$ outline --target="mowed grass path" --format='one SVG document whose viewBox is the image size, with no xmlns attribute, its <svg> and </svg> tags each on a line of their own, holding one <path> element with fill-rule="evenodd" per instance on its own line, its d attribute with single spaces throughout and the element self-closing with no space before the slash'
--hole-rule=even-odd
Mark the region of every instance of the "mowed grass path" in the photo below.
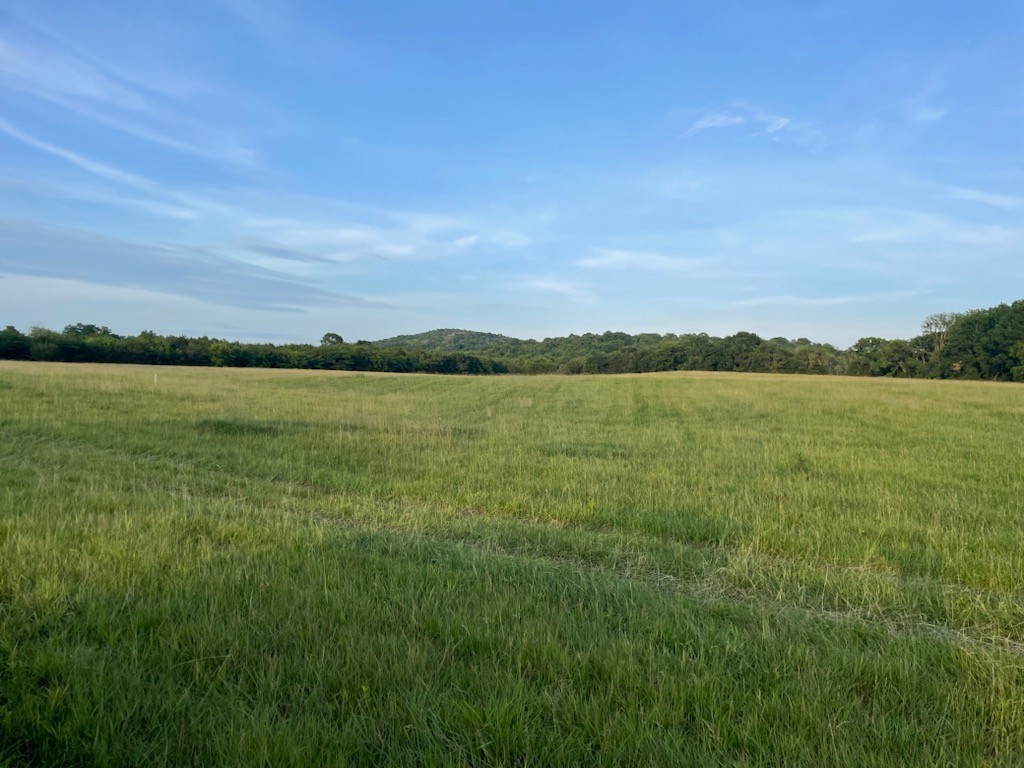
<svg viewBox="0 0 1024 768">
<path fill-rule="evenodd" d="M 144 367 L 1 363 L 0 368 L 0 765 L 1024 765 L 1024 386 L 756 375 L 676 374 L 613 377 L 457 378 L 247 370 L 177 369 Z"/>
</svg>

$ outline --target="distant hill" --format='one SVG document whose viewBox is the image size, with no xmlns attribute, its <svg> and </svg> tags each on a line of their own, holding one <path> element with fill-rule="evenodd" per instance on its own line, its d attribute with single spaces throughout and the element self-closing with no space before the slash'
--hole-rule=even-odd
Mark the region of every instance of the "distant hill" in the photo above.
<svg viewBox="0 0 1024 768">
<path fill-rule="evenodd" d="M 396 336 L 373 342 L 376 346 L 393 347 L 402 347 L 408 349 L 452 352 L 461 351 L 480 351 L 502 345 L 521 345 L 522 340 L 500 334 L 456 329 L 437 329 L 417 334 Z"/>
</svg>

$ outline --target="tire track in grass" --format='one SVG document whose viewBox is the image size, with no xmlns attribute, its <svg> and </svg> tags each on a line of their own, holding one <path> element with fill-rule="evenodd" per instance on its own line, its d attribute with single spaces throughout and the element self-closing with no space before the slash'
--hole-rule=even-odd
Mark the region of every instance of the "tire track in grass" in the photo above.
<svg viewBox="0 0 1024 768">
<path fill-rule="evenodd" d="M 126 448 L 98 446 L 81 439 L 55 438 L 32 440 L 38 433 L 23 433 L 37 450 L 86 452 L 117 464 L 145 464 L 179 478 L 147 477 L 147 488 L 166 488 L 171 495 L 186 493 L 194 499 L 205 491 L 229 492 L 230 498 L 242 502 L 257 489 L 272 491 L 255 506 L 266 511 L 287 511 L 302 517 L 369 530 L 409 533 L 433 540 L 450 542 L 509 556 L 534 558 L 566 563 L 656 585 L 695 597 L 792 609 L 838 619 L 848 618 L 891 626 L 893 631 L 942 635 L 959 644 L 979 644 L 1021 653 L 1024 648 L 1024 599 L 1019 592 L 994 590 L 887 572 L 862 564 L 824 562 L 784 555 L 746 550 L 736 546 L 578 524 L 568 525 L 505 516 L 473 515 L 471 522 L 457 510 L 444 510 L 419 500 L 344 492 L 335 487 L 238 474 L 155 452 L 140 453 Z M 977 600 L 985 607 L 1010 602 L 1012 618 L 1005 626 L 997 623 L 986 631 L 983 623 L 947 615 L 948 622 L 929 621 L 924 613 L 894 603 L 867 605 L 842 599 L 841 590 L 829 596 L 826 583 L 838 573 L 850 577 L 866 577 L 898 596 L 937 591 L 946 599 Z M 699 561 L 688 578 L 651 564 L 651 551 L 661 551 L 663 564 L 680 566 L 679 552 Z M 745 572 L 775 577 L 773 585 L 751 580 L 745 585 L 740 583 L 742 574 L 729 570 L 741 562 Z M 30 464 L 37 474 L 46 466 L 58 470 L 64 465 L 60 458 L 47 462 L 35 451 Z M 317 512 L 326 496 L 355 517 Z M 778 575 L 787 569 L 804 569 L 807 577 Z M 12 458 L 27 458 L 11 442 Z M 403 523 L 402 519 L 421 518 L 426 525 Z M 383 512 L 390 512 L 391 522 L 375 519 Z M 590 557 L 574 554 L 572 550 L 589 549 Z M 189 474 L 187 488 L 179 479 Z M 818 600 L 806 600 L 808 590 Z"/>
<path fill-rule="evenodd" d="M 721 585 L 711 581 L 692 581 L 635 563 L 626 568 L 603 565 L 568 554 L 538 554 L 535 550 L 503 546 L 491 537 L 470 538 L 443 531 L 424 532 L 410 527 L 374 525 L 348 518 L 320 516 L 314 520 L 353 531 L 402 534 L 426 541 L 441 542 L 522 562 L 535 562 L 570 568 L 578 571 L 608 574 L 629 581 L 645 584 L 665 591 L 714 604 L 737 604 L 784 614 L 791 612 L 840 622 L 852 621 L 883 628 L 893 635 L 911 637 L 935 637 L 967 649 L 999 650 L 1024 658 L 1024 640 L 925 621 L 906 613 L 852 609 L 840 610 L 768 599 L 754 590 L 744 593 L 723 594 Z M 694 553 L 729 554 L 729 549 L 720 546 L 673 542 Z M 864 572 L 864 568 L 836 566 L 845 570 Z M 535 526 L 527 521 L 518 521 L 525 526 Z M 784 562 L 794 562 L 787 557 Z"/>
</svg>

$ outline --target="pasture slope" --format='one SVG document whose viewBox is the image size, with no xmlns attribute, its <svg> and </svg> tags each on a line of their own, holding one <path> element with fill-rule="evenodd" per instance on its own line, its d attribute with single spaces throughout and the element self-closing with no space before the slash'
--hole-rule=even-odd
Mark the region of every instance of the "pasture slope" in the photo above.
<svg viewBox="0 0 1024 768">
<path fill-rule="evenodd" d="M 428 765 L 501 766 L 702 765 L 871 766 L 1024 765 L 1024 386 L 980 383 L 728 374 L 468 378 L 249 370 L 159 368 L 123 366 L 0 363 L 0 765 Z"/>
</svg>

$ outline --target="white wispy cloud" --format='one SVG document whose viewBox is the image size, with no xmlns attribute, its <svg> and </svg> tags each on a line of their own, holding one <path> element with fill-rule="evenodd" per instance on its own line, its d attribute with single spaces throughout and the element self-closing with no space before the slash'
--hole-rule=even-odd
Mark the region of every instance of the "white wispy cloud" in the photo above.
<svg viewBox="0 0 1024 768">
<path fill-rule="evenodd" d="M 1006 246 L 1021 243 L 1024 236 L 1024 228 L 962 222 L 931 212 L 904 211 L 896 209 L 873 212 L 874 223 L 869 230 L 852 234 L 852 241 L 856 243 L 906 244 L 923 243 L 940 243 L 979 246 Z"/>
<path fill-rule="evenodd" d="M 337 261 L 347 261 L 365 257 L 384 260 L 413 257 L 418 253 L 417 243 L 410 236 L 365 225 L 322 227 L 308 226 L 276 230 L 276 239 L 286 245 L 320 254 Z"/>
<path fill-rule="evenodd" d="M 708 265 L 710 260 L 701 258 L 674 257 L 655 252 L 599 248 L 593 248 L 594 255 L 577 260 L 576 265 L 580 267 L 589 269 L 610 267 L 627 268 L 637 268 L 661 270 L 688 270 Z"/>
<path fill-rule="evenodd" d="M 692 123 L 688 130 L 682 135 L 686 138 L 693 136 L 705 130 L 716 128 L 728 127 L 738 125 L 742 125 L 748 122 L 748 118 L 744 115 L 721 112 L 710 112 Z"/>
<path fill-rule="evenodd" d="M 0 131 L 20 142 L 38 150 L 62 159 L 92 174 L 117 183 L 145 190 L 156 191 L 159 187 L 149 179 L 91 159 L 61 146 L 49 143 L 22 131 L 5 118 L 0 117 Z"/>
<path fill-rule="evenodd" d="M 303 13 L 302 4 L 283 0 L 208 0 L 218 6 L 241 22 L 249 33 L 254 37 L 273 55 L 289 67 L 301 66 L 304 61 L 318 61 L 323 66 L 323 56 L 317 56 L 318 51 L 322 52 L 329 36 L 333 55 L 350 55 L 351 43 L 343 39 L 336 28 L 322 30 L 326 37 L 320 37 L 321 30 L 303 24 Z"/>
<path fill-rule="evenodd" d="M 487 234 L 487 239 L 494 243 L 503 247 L 513 249 L 526 247 L 533 243 L 530 237 L 520 232 L 508 230 L 497 230 Z"/>
<path fill-rule="evenodd" d="M 272 37 L 280 33 L 288 27 L 288 16 L 286 12 L 286 6 L 264 0 L 215 0 L 219 5 L 236 15 L 255 31 L 259 34 L 268 37 Z"/>
<path fill-rule="evenodd" d="M 820 307 L 862 303 L 881 303 L 921 295 L 924 291 L 916 289 L 834 296 L 813 297 L 786 295 L 770 295 L 733 301 L 731 306 L 738 307 L 767 306 L 800 307 Z"/>
<path fill-rule="evenodd" d="M 464 229 L 466 223 L 462 218 L 405 211 L 373 211 L 375 215 L 390 224 L 376 226 L 358 222 L 339 225 L 313 215 L 297 217 L 269 216 L 234 203 L 228 203 L 202 195 L 167 187 L 151 179 L 93 159 L 25 132 L 0 116 L 0 132 L 34 149 L 58 158 L 100 179 L 132 190 L 132 197 L 103 190 L 82 189 L 80 197 L 88 200 L 147 212 L 159 217 L 177 220 L 203 220 L 215 235 L 221 232 L 222 245 L 248 237 L 282 249 L 304 254 L 306 263 L 349 263 L 364 259 L 384 260 L 426 258 L 440 253 L 452 230 Z M 272 259 L 265 250 L 242 248 L 236 252 L 239 259 L 295 273 L 294 259 Z M 48 191 L 51 196 L 66 198 L 72 193 L 70 188 Z M 275 198 L 272 205 L 281 206 L 280 198 Z"/>
<path fill-rule="evenodd" d="M 507 249 L 515 249 L 524 248 L 532 244 L 532 239 L 523 233 L 506 230 L 495 230 L 491 231 L 458 237 L 451 243 L 455 248 L 461 250 L 484 244 L 491 244 Z M 448 229 L 465 228 L 466 220 L 462 220 L 456 225 Z"/>
<path fill-rule="evenodd" d="M 152 179 L 88 157 L 61 145 L 57 145 L 26 132 L 0 116 L 0 132 L 32 148 L 63 160 L 92 175 L 110 182 L 154 195 L 162 200 L 140 200 L 108 195 L 107 201 L 113 203 L 123 202 L 132 207 L 149 207 L 151 212 L 166 215 L 172 218 L 198 218 L 209 215 L 238 216 L 242 214 L 238 208 L 184 192 L 169 189 Z"/>
<path fill-rule="evenodd" d="M 977 203 L 1005 210 L 1012 210 L 1024 207 L 1024 197 L 996 193 L 965 187 L 947 187 L 947 193 L 955 199 Z"/>
<path fill-rule="evenodd" d="M 98 318 L 120 333 L 136 333 L 148 328 L 160 333 L 195 336 L 210 335 L 246 341 L 315 342 L 325 330 L 340 329 L 353 338 L 374 338 L 380 328 L 394 328 L 397 333 L 399 323 L 408 324 L 408 313 L 390 303 L 320 304 L 307 302 L 297 311 L 284 312 L 263 307 L 243 307 L 218 301 L 216 297 L 192 297 L 165 290 L 162 285 L 153 289 L 108 284 L 82 279 L 0 274 L 0 291 L 8 318 L 23 328 L 40 323 L 57 328 L 89 318 Z"/>
<path fill-rule="evenodd" d="M 331 259 L 313 252 L 288 247 L 272 240 L 263 240 L 251 237 L 242 239 L 238 244 L 239 248 L 254 254 L 266 256 L 272 262 L 278 262 L 283 261 L 304 264 L 331 263 Z"/>
<path fill-rule="evenodd" d="M 94 186 L 65 182 L 56 184 L 10 177 L 0 177 L 0 186 L 19 189 L 25 194 L 49 199 L 78 201 L 132 211 L 140 211 L 160 218 L 183 221 L 197 219 L 200 215 L 190 208 L 143 197 L 120 194 Z"/>
<path fill-rule="evenodd" d="M 128 288 L 162 291 L 230 305 L 280 311 L 292 311 L 311 304 L 326 305 L 336 304 L 357 305 L 369 303 L 366 299 L 336 292 L 290 275 L 239 261 L 221 250 L 173 243 L 134 242 L 81 230 L 16 219 L 0 219 L 0 273 L 78 280 Z"/>
<path fill-rule="evenodd" d="M 905 114 L 913 121 L 921 123 L 933 123 L 942 120 L 949 112 L 949 108 L 939 102 L 939 97 L 944 85 L 943 78 L 939 72 L 933 72 L 927 78 L 925 83 L 918 92 L 903 100 L 902 107 Z"/>
<path fill-rule="evenodd" d="M 18 35 L 11 27 L 0 29 L 0 89 L 18 91 L 58 106 L 94 122 L 165 148 L 219 162 L 238 165 L 252 165 L 255 161 L 255 151 L 232 138 L 215 136 L 216 131 L 183 111 L 181 105 L 174 103 L 173 94 L 179 85 L 176 81 L 171 88 L 161 89 L 162 78 L 151 74 L 146 77 L 144 88 L 132 81 L 140 79 L 138 73 L 123 73 L 92 58 L 77 54 L 60 36 L 53 37 L 53 32 Z"/>
<path fill-rule="evenodd" d="M 6 30 L 0 38 L 0 82 L 7 86 L 49 99 L 65 98 L 69 97 L 104 103 L 121 109 L 147 112 L 152 108 L 145 97 L 101 72 L 89 62 L 62 51 L 48 50 L 24 41 L 13 39 Z"/>
<path fill-rule="evenodd" d="M 912 117 L 915 121 L 922 122 L 936 122 L 942 119 L 947 115 L 949 110 L 943 107 L 930 106 L 926 105 L 915 108 L 912 112 Z"/>
<path fill-rule="evenodd" d="M 520 285 L 529 289 L 555 294 L 577 302 L 590 302 L 594 297 L 585 287 L 578 283 L 557 278 L 547 277 L 536 277 L 523 280 Z"/>
<path fill-rule="evenodd" d="M 787 116 L 772 113 L 748 104 L 737 103 L 725 110 L 718 109 L 710 111 L 693 121 L 683 134 L 683 138 L 690 138 L 708 130 L 744 126 L 755 131 L 754 135 L 766 135 L 777 141 L 786 141 L 812 148 L 819 146 L 823 139 L 821 131 L 809 122 L 797 120 Z"/>
</svg>

